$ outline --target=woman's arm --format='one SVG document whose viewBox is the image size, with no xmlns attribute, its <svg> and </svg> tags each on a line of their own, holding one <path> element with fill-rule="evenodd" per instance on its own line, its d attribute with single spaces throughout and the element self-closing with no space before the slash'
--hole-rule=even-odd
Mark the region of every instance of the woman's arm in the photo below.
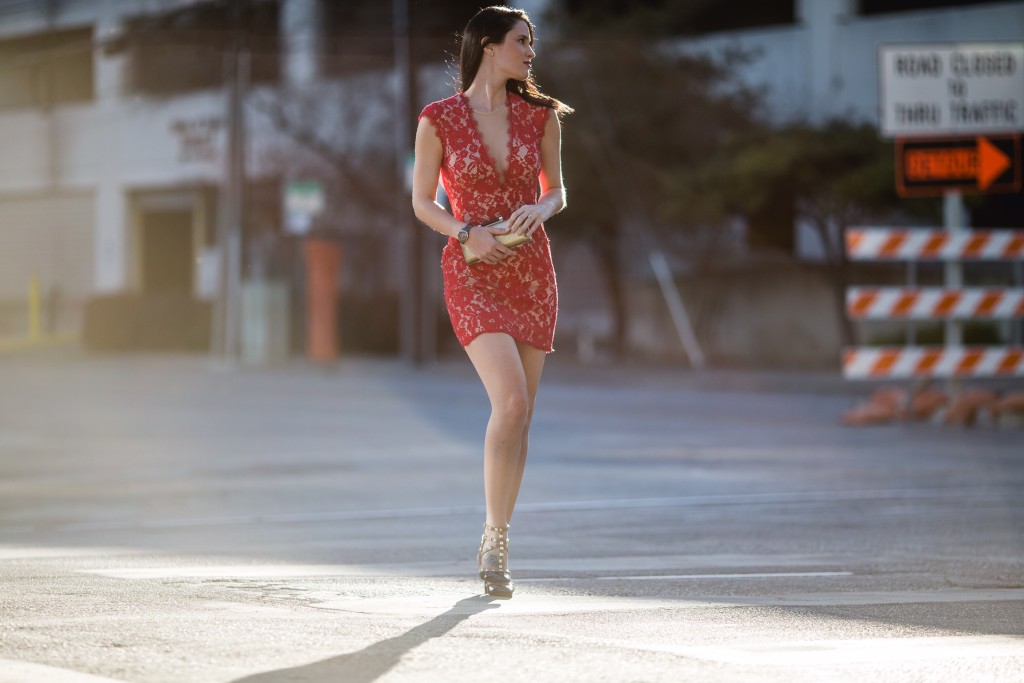
<svg viewBox="0 0 1024 683">
<path fill-rule="evenodd" d="M 415 140 L 415 154 L 413 178 L 412 201 L 413 210 L 417 218 L 434 230 L 449 237 L 453 237 L 464 227 L 464 223 L 458 221 L 436 201 L 437 188 L 443 152 L 441 142 L 430 120 L 424 117 L 419 120 Z"/>
<path fill-rule="evenodd" d="M 526 205 L 514 211 L 510 217 L 510 231 L 522 234 L 532 234 L 541 224 L 566 207 L 566 195 L 563 183 L 561 168 L 561 141 L 560 124 L 556 113 L 552 109 L 548 115 L 543 136 L 540 143 L 541 161 L 540 183 L 541 193 L 536 204 Z"/>
<path fill-rule="evenodd" d="M 455 237 L 466 224 L 456 219 L 436 201 L 437 185 L 443 154 L 442 144 L 430 120 L 424 116 L 419 122 L 416 133 L 412 199 L 413 210 L 417 218 L 434 230 L 449 237 Z M 494 235 L 504 233 L 505 229 L 491 228 L 479 228 L 470 231 L 467 247 L 485 263 L 493 264 L 512 254 L 512 250 L 494 239 Z"/>
</svg>

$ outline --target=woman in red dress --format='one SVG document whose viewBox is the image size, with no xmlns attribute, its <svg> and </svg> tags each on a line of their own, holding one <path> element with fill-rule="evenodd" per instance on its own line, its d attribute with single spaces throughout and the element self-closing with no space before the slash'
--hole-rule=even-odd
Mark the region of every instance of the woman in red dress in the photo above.
<svg viewBox="0 0 1024 683">
<path fill-rule="evenodd" d="M 412 206 L 417 217 L 434 230 L 450 237 L 442 256 L 446 305 L 454 330 L 484 384 L 492 408 L 484 442 L 486 521 L 477 560 L 487 595 L 510 598 L 514 589 L 508 566 L 508 526 L 516 501 L 526 461 L 529 429 L 546 353 L 551 352 L 557 313 L 557 289 L 544 222 L 567 205 L 561 175 L 559 116 L 573 111 L 568 106 L 539 92 L 530 73 L 535 32 L 525 11 L 498 6 L 481 9 L 464 29 L 460 58 L 461 92 L 423 108 L 416 135 Z M 532 240 L 512 250 L 494 238 L 503 231 L 531 236 Z M 435 201 L 439 175 L 453 210 L 451 214 Z M 468 266 L 461 249 L 464 244 L 480 261 Z M 485 225 L 500 218 L 509 220 L 504 230 Z"/>
</svg>

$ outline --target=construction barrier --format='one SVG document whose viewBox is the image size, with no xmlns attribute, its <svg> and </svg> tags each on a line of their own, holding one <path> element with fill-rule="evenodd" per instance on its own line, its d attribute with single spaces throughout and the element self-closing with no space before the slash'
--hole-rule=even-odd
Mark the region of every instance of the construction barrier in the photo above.
<svg viewBox="0 0 1024 683">
<path fill-rule="evenodd" d="M 1016 230 L 953 231 L 937 229 L 851 228 L 846 231 L 847 256 L 849 260 L 859 261 L 970 260 L 1024 260 L 1024 231 Z"/>
<path fill-rule="evenodd" d="M 849 287 L 846 294 L 847 314 L 851 319 L 881 321 L 1008 319 L 1024 318 L 1024 288 L 930 287 Z M 1024 230 L 965 230 L 866 228 L 857 227 L 846 230 L 847 258 L 856 261 L 1024 261 Z M 996 377 L 1024 377 L 1021 364 L 1024 347 L 971 347 L 952 345 L 948 343 L 943 347 L 857 347 L 845 349 L 843 355 L 843 377 L 854 380 L 877 379 Z"/>
<path fill-rule="evenodd" d="M 984 419 L 1002 426 L 1018 427 L 1024 424 L 1024 392 L 1008 392 L 1001 396 L 991 389 L 952 390 L 948 393 L 929 386 L 932 379 L 1024 378 L 1024 346 L 967 346 L 949 342 L 945 346 L 857 347 L 843 349 L 843 377 L 852 380 L 914 380 L 917 388 L 909 391 L 893 387 L 879 389 L 865 402 L 849 410 L 842 418 L 845 425 L 883 424 L 900 419 L 939 419 L 948 424 L 967 426 Z M 948 321 L 1024 319 L 1024 287 L 881 287 L 857 286 L 846 290 L 846 312 L 849 319 L 867 321 Z M 1024 261 L 1024 230 L 983 231 L 919 229 L 853 228 L 846 231 L 847 256 L 854 261 L 943 261 L 950 263 L 969 260 L 998 261 Z"/>
<path fill-rule="evenodd" d="M 853 319 L 870 320 L 931 320 L 951 318 L 968 319 L 992 319 L 1024 317 L 1024 288 L 971 288 L 949 289 L 937 287 L 916 288 L 896 287 L 852 287 L 847 289 L 847 315 Z"/>
<path fill-rule="evenodd" d="M 1024 377 L 1024 348 L 1017 347 L 973 346 L 952 347 L 861 347 L 846 349 L 844 357 L 844 376 L 848 379 L 868 380 L 873 379 L 966 378 L 995 377 Z"/>
</svg>

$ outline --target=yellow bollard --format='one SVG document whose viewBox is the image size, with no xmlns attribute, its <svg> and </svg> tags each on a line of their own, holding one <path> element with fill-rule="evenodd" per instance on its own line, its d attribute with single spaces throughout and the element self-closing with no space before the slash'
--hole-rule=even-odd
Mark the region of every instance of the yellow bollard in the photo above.
<svg viewBox="0 0 1024 683">
<path fill-rule="evenodd" d="M 39 277 L 35 275 L 31 277 L 29 284 L 29 298 L 28 302 L 29 324 L 29 342 L 37 342 L 42 340 L 41 307 L 41 295 Z"/>
</svg>

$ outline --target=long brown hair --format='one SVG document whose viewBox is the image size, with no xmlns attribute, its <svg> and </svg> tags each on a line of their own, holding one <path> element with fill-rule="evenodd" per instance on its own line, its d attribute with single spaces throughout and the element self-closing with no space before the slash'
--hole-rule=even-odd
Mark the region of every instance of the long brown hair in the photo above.
<svg viewBox="0 0 1024 683">
<path fill-rule="evenodd" d="M 461 90 L 465 91 L 469 88 L 477 74 L 481 63 L 485 46 L 492 43 L 499 44 L 503 42 L 507 33 L 521 20 L 527 25 L 532 45 L 534 37 L 534 27 L 525 11 L 503 6 L 491 6 L 479 10 L 468 22 L 463 32 L 460 56 L 460 72 Z M 574 112 L 572 108 L 558 100 L 542 93 L 537 86 L 531 73 L 526 80 L 507 79 L 506 90 L 517 94 L 525 100 L 534 104 L 552 109 L 560 116 Z"/>
</svg>

